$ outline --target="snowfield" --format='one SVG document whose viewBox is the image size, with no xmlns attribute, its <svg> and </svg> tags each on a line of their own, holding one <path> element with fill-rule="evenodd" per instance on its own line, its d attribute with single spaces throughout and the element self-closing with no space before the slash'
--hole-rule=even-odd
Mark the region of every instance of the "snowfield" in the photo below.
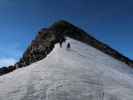
<svg viewBox="0 0 133 100">
<path fill-rule="evenodd" d="M 15 71 L 8 74 L 0 77 L 0 100 L 133 100 L 133 69 L 128 66 L 125 64 L 111 57 L 92 47 L 78 41 L 68 38 L 66 42 L 67 43 L 64 43 L 62 48 L 60 48 L 59 44 L 56 45 L 54 49 L 46 58 L 27 67 L 15 70 Z M 66 48 L 68 42 L 70 42 L 71 46 L 70 50 Z"/>
</svg>

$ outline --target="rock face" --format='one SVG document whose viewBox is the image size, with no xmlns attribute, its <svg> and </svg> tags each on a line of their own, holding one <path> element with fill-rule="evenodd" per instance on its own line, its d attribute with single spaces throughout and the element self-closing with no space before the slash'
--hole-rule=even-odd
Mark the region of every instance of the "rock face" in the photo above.
<svg viewBox="0 0 133 100">
<path fill-rule="evenodd" d="M 56 30 L 52 29 L 42 29 L 38 34 L 38 36 L 34 39 L 36 40 L 33 40 L 31 44 L 25 52 L 23 56 L 20 60 L 16 65 L 18 68 L 23 67 L 35 62 L 40 60 L 44 58 L 51 52 L 54 47 L 55 44 L 58 43 L 62 44 L 62 42 L 65 42 L 65 37 L 64 35 L 59 33 L 58 35 L 58 32 Z"/>
<path fill-rule="evenodd" d="M 5 68 L 5 67 L 0 69 L 0 75 L 10 72 L 18 68 L 24 67 L 31 64 L 44 58 L 53 50 L 54 46 L 56 43 L 60 43 L 60 47 L 64 41 L 65 43 L 65 38 L 68 37 L 69 37 L 87 44 L 92 46 L 93 47 L 94 47 L 118 60 L 119 60 L 127 64 L 132 67 L 133 67 L 133 61 L 132 61 L 118 52 L 114 50 L 108 46 L 106 44 L 102 43 L 91 36 L 87 34 L 87 33 L 71 24 L 67 22 L 62 20 L 62 21 L 57 22 L 50 27 L 46 29 L 47 28 L 42 29 L 38 34 L 34 40 L 32 42 L 24 53 L 22 57 L 15 65 L 11 67 L 12 66 Z M 6 72 L 5 70 L 6 68 Z"/>
</svg>

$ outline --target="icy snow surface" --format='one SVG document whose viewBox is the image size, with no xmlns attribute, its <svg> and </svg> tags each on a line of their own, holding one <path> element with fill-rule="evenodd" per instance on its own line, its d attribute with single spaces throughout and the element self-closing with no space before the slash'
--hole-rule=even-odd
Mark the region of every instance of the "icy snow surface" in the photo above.
<svg viewBox="0 0 133 100">
<path fill-rule="evenodd" d="M 130 67 L 123 63 L 111 57 L 92 47 L 75 40 L 68 38 L 66 42 L 66 43 L 64 43 L 62 48 L 60 48 L 59 44 L 56 45 L 54 49 L 46 58 L 27 67 L 19 69 L 13 72 L 6 75 L 0 77 L 0 100 L 133 100 L 133 71 Z M 67 42 L 70 42 L 71 46 L 70 50 L 66 48 L 67 43 Z"/>
</svg>

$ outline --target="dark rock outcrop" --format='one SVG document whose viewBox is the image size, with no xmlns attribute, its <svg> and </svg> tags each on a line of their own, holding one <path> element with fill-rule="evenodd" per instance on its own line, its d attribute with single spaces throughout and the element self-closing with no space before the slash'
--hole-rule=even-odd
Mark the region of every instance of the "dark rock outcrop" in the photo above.
<svg viewBox="0 0 133 100">
<path fill-rule="evenodd" d="M 95 48 L 98 49 L 103 52 L 107 54 L 120 61 L 121 61 L 130 66 L 133 67 L 133 61 L 126 57 L 121 54 L 107 45 L 99 41 L 93 37 L 89 35 L 84 31 L 67 22 L 62 20 L 62 21 L 57 22 L 50 27 L 46 29 L 47 28 L 45 28 L 40 31 L 39 32 L 37 36 L 32 42 L 24 53 L 22 57 L 14 66 L 6 67 L 0 69 L 0 75 L 4 74 L 2 73 L 7 73 L 12 71 L 18 68 L 24 67 L 42 59 L 46 57 L 53 49 L 55 44 L 58 43 L 62 44 L 62 42 L 65 42 L 66 37 L 69 37 L 87 44 L 90 45 Z"/>
<path fill-rule="evenodd" d="M 6 67 L 4 67 L 0 68 L 0 75 L 3 75 L 7 73 L 11 72 L 16 69 L 15 66 L 11 66 L 13 65 Z"/>
<path fill-rule="evenodd" d="M 1 75 L 5 74 L 9 72 L 7 67 L 3 67 L 1 68 L 0 69 L 0 75 Z"/>
<path fill-rule="evenodd" d="M 51 29 L 43 29 L 39 32 L 38 36 L 34 39 L 36 40 L 33 40 L 31 44 L 28 48 L 23 55 L 23 56 L 20 60 L 16 65 L 17 68 L 23 67 L 35 62 L 40 60 L 44 58 L 51 52 L 54 47 L 55 44 L 58 43 L 63 42 L 65 41 L 65 37 L 62 35 L 57 33 L 55 30 Z M 55 34 L 56 33 L 58 34 Z"/>
</svg>

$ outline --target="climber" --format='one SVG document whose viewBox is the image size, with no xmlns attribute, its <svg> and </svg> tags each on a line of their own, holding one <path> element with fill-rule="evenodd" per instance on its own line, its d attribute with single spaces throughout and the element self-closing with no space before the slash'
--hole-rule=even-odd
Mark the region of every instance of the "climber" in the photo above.
<svg viewBox="0 0 133 100">
<path fill-rule="evenodd" d="M 59 40 L 60 47 L 62 48 L 63 41 L 64 43 L 66 40 L 64 37 L 63 38 Z"/>
<path fill-rule="evenodd" d="M 67 49 L 70 49 L 71 47 L 70 43 L 67 44 Z"/>
<path fill-rule="evenodd" d="M 62 45 L 63 41 L 60 41 L 59 43 L 61 48 L 62 48 Z"/>
</svg>

